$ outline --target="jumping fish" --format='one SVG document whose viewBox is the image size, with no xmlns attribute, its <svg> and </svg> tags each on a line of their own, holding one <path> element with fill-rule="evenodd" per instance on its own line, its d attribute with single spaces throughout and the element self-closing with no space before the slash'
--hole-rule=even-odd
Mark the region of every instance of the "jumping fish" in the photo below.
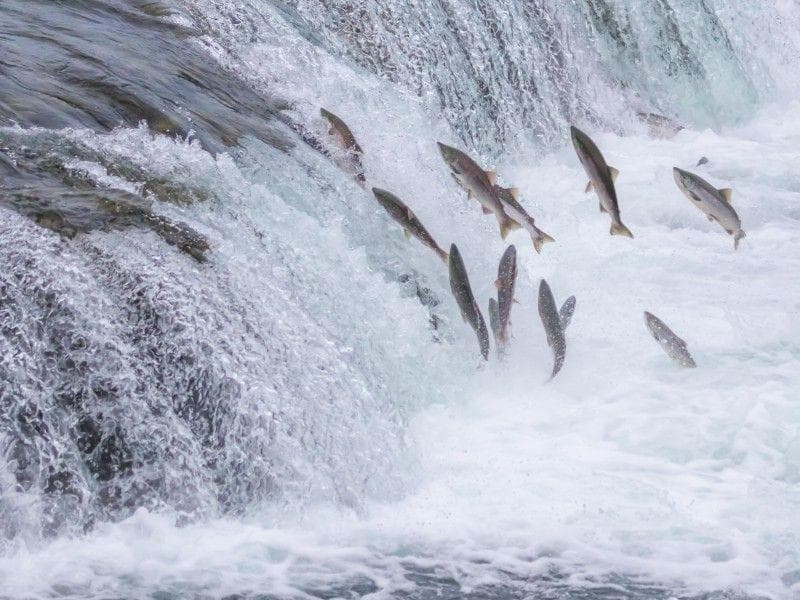
<svg viewBox="0 0 800 600">
<path fill-rule="evenodd" d="M 572 125 L 571 130 L 572 142 L 581 163 L 590 179 L 585 189 L 587 193 L 594 189 L 599 198 L 601 212 L 605 212 L 610 215 L 612 222 L 610 230 L 610 235 L 622 235 L 632 238 L 634 234 L 621 222 L 619 207 L 614 182 L 619 172 L 615 168 L 608 166 L 602 154 L 594 142 L 583 132 Z"/>
<path fill-rule="evenodd" d="M 734 248 L 738 249 L 739 241 L 747 235 L 741 228 L 741 220 L 731 204 L 732 189 L 718 189 L 702 178 L 694 174 L 675 167 L 672 172 L 677 185 L 683 194 L 687 196 L 697 208 L 707 215 L 708 221 L 717 222 L 728 234 L 733 236 Z"/>
<path fill-rule="evenodd" d="M 688 352 L 686 342 L 675 334 L 671 329 L 658 318 L 645 310 L 644 317 L 646 326 L 654 338 L 673 361 L 684 367 L 696 367 L 696 363 Z"/>
<path fill-rule="evenodd" d="M 481 354 L 484 360 L 488 360 L 489 348 L 489 334 L 483 317 L 473 295 L 466 270 L 463 261 L 456 245 L 452 244 L 450 248 L 448 266 L 451 290 L 456 300 L 464 320 L 472 327 L 476 334 L 479 342 Z"/>
<path fill-rule="evenodd" d="M 555 242 L 553 238 L 536 227 L 534 219 L 528 214 L 518 201 L 518 192 L 517 188 L 505 188 L 495 185 L 494 188 L 497 195 L 503 204 L 506 214 L 517 223 L 528 231 L 530 235 L 536 252 L 540 253 L 543 244 L 549 242 Z"/>
<path fill-rule="evenodd" d="M 648 130 L 651 137 L 668 139 L 673 137 L 678 133 L 684 129 L 684 126 L 667 116 L 655 113 L 645 112 L 637 112 L 637 116 L 648 126 Z"/>
<path fill-rule="evenodd" d="M 538 311 L 544 327 L 548 343 L 554 355 L 554 363 L 551 378 L 555 377 L 562 367 L 565 359 L 566 347 L 566 342 L 564 334 L 564 328 L 556 306 L 552 292 L 546 281 L 543 278 L 540 282 L 538 304 Z"/>
<path fill-rule="evenodd" d="M 425 245 L 430 248 L 445 262 L 449 259 L 446 252 L 441 249 L 410 208 L 409 208 L 396 196 L 388 191 L 377 188 L 371 188 L 375 197 L 381 205 L 396 222 L 402 227 L 407 239 L 413 235 Z"/>
<path fill-rule="evenodd" d="M 327 120 L 330 126 L 329 133 L 347 154 L 346 167 L 360 183 L 364 183 L 366 180 L 364 175 L 365 171 L 362 162 L 363 151 L 349 128 L 343 120 L 337 116 L 321 107 L 320 112 L 321 116 Z"/>
<path fill-rule="evenodd" d="M 498 271 L 498 276 L 495 282 L 495 286 L 498 293 L 498 327 L 497 340 L 498 346 L 504 346 L 509 341 L 510 310 L 514 300 L 514 290 L 517 272 L 516 257 L 516 250 L 514 245 L 510 245 L 504 253 L 499 264 Z"/>
<path fill-rule="evenodd" d="M 505 239 L 509 231 L 519 228 L 520 224 L 511 219 L 505 211 L 502 201 L 498 197 L 494 187 L 496 179 L 495 173 L 484 171 L 465 153 L 455 148 L 446 145 L 441 142 L 437 142 L 441 154 L 445 162 L 451 170 L 454 180 L 467 192 L 469 197 L 473 197 L 480 203 L 485 214 L 495 213 L 500 229 L 501 237 Z"/>
</svg>

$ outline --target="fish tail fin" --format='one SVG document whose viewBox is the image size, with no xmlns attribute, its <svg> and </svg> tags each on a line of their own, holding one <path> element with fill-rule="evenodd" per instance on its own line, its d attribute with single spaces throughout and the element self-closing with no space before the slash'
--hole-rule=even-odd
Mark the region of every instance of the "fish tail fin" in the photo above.
<svg viewBox="0 0 800 600">
<path fill-rule="evenodd" d="M 625 236 L 630 238 L 634 237 L 631 231 L 623 224 L 621 222 L 617 223 L 612 223 L 610 230 L 610 235 L 618 235 Z"/>
<path fill-rule="evenodd" d="M 538 230 L 537 234 L 531 236 L 535 250 L 537 254 L 541 252 L 542 246 L 546 243 L 555 242 L 555 239 L 540 230 Z"/>
<path fill-rule="evenodd" d="M 506 239 L 509 232 L 519 228 L 521 226 L 514 221 L 506 216 L 504 219 L 502 217 L 498 217 L 498 220 L 500 228 L 500 232 L 502 239 Z"/>
<path fill-rule="evenodd" d="M 746 235 L 744 231 L 740 229 L 736 231 L 733 237 L 734 241 L 734 245 L 735 249 L 738 249 L 739 241 L 744 238 L 746 237 Z"/>
</svg>

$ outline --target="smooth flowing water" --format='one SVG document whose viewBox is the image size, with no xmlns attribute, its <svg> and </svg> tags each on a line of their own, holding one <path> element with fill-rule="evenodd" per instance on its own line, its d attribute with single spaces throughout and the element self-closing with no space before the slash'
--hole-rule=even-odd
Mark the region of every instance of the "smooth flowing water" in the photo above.
<svg viewBox="0 0 800 600">
<path fill-rule="evenodd" d="M 799 5 L 789 0 L 761 3 L 685 0 L 320 1 L 190 0 L 165 2 L 4 0 L 0 5 L 0 596 L 14 598 L 791 598 L 800 596 L 800 235 Z M 368 190 L 375 185 L 403 197 L 442 247 L 458 244 L 484 316 L 503 249 L 516 244 L 519 270 L 509 353 L 482 364 L 473 332 L 461 319 L 440 260 L 391 221 Z M 516 188 L 538 226 L 558 240 L 537 255 L 522 229 L 501 241 L 496 222 L 454 184 L 437 150 L 436 140 L 461 147 Z M 590 133 L 620 175 L 617 184 L 622 216 L 636 238 L 612 237 L 568 138 L 571 123 Z M 747 236 L 739 247 L 677 191 L 673 166 L 692 170 L 732 193 Z M 548 382 L 552 359 L 536 308 L 539 279 L 548 279 L 558 301 L 577 296 L 563 372 Z M 364 149 L 365 188 L 342 169 L 319 107 L 343 117 Z M 643 326 L 642 310 L 654 312 L 686 340 L 699 368 L 685 371 L 671 363 Z M 653 132 L 640 113 L 667 114 L 672 123 Z"/>
</svg>

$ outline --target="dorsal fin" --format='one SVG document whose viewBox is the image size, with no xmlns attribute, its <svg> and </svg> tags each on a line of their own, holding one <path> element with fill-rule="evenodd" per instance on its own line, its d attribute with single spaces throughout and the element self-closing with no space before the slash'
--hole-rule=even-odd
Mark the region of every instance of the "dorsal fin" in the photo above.
<svg viewBox="0 0 800 600">
<path fill-rule="evenodd" d="M 407 213 L 407 217 L 409 220 L 413 220 L 414 218 L 414 214 L 410 208 L 405 209 Z"/>
<path fill-rule="evenodd" d="M 619 174 L 619 170 L 613 167 L 609 166 L 609 170 L 612 180 L 612 181 L 616 181 L 617 178 Z"/>
<path fill-rule="evenodd" d="M 502 289 L 502 282 L 501 278 L 498 277 L 495 281 L 494 284 L 495 288 L 498 290 Z"/>
<path fill-rule="evenodd" d="M 410 240 L 412 236 L 411 232 L 408 230 L 404 228 L 403 229 L 404 235 L 406 239 L 406 240 Z"/>
<path fill-rule="evenodd" d="M 591 180 L 590 179 L 586 186 L 584 192 L 587 193 L 591 192 L 594 187 L 593 181 Z"/>
<path fill-rule="evenodd" d="M 726 202 L 730 203 L 731 201 L 732 193 L 732 189 L 728 188 L 723 188 L 725 189 L 720 189 L 719 191 L 725 200 Z"/>
<path fill-rule="evenodd" d="M 518 188 L 514 187 L 510 187 L 512 188 L 508 188 L 508 190 L 511 196 L 516 200 L 518 200 L 519 192 Z"/>
<path fill-rule="evenodd" d="M 497 180 L 496 172 L 492 171 L 485 171 L 485 174 L 489 181 L 491 185 L 495 185 Z"/>
</svg>

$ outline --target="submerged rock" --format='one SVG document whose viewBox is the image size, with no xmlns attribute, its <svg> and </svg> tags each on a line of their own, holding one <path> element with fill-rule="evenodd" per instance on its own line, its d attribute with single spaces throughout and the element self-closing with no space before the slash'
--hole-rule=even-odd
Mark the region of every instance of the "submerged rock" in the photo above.
<svg viewBox="0 0 800 600">
<path fill-rule="evenodd" d="M 91 178 L 81 171 L 67 168 L 57 157 L 51 154 L 41 157 L 27 148 L 27 158 L 18 160 L 15 165 L 6 155 L 3 161 L 14 166 L 13 175 L 0 181 L 0 205 L 6 205 L 27 216 L 40 226 L 58 233 L 65 238 L 73 240 L 78 234 L 98 230 L 107 230 L 134 227 L 150 229 L 167 242 L 200 262 L 204 262 L 209 248 L 208 239 L 184 223 L 177 223 L 152 211 L 152 200 L 126 191 L 100 188 Z M 193 195 L 179 185 L 160 180 L 153 187 L 160 190 L 170 190 L 169 199 L 179 204 L 189 204 Z"/>
</svg>

